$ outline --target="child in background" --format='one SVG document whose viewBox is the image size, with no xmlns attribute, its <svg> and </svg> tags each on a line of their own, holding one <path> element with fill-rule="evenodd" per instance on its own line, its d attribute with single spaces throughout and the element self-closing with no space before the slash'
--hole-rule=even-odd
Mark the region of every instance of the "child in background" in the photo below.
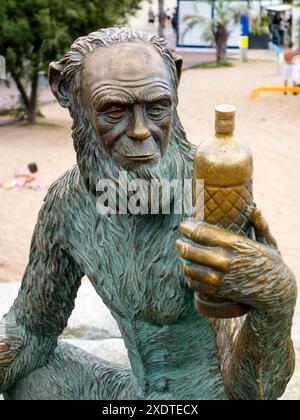
<svg viewBox="0 0 300 420">
<path fill-rule="evenodd" d="M 28 171 L 24 170 L 24 169 L 19 167 L 15 169 L 14 176 L 14 180 L 7 184 L 2 184 L 3 188 L 7 190 L 14 189 L 18 189 L 27 188 L 32 189 L 36 191 L 45 191 L 45 187 L 38 181 L 36 175 L 38 171 L 38 167 L 36 163 L 30 163 L 27 167 Z"/>
<path fill-rule="evenodd" d="M 36 180 L 36 175 L 35 175 L 38 171 L 38 167 L 36 163 L 31 163 L 27 165 L 28 171 L 28 172 L 23 170 L 22 168 L 16 168 L 14 175 L 15 180 L 16 184 L 16 187 L 23 188 L 30 188 L 30 187 Z"/>
</svg>

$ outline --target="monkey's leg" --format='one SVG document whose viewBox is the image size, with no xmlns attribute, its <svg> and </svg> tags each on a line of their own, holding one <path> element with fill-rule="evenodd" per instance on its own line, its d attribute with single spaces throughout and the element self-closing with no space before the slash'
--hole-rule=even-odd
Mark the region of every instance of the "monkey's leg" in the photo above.
<svg viewBox="0 0 300 420">
<path fill-rule="evenodd" d="M 82 400 L 137 399 L 137 391 L 133 377 L 130 370 L 117 365 L 108 363 L 77 348 L 68 344 L 60 343 L 57 348 L 50 357 L 46 366 L 34 371 L 28 376 L 20 380 L 4 393 L 4 398 L 8 400 Z"/>
</svg>

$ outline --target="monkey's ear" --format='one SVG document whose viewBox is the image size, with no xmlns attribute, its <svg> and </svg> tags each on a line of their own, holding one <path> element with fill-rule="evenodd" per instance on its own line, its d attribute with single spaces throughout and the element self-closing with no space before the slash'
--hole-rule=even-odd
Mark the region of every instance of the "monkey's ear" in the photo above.
<svg viewBox="0 0 300 420">
<path fill-rule="evenodd" d="M 65 81 L 63 77 L 63 68 L 61 64 L 57 62 L 53 62 L 49 64 L 48 78 L 49 84 L 52 91 L 59 103 L 62 107 L 67 108 L 69 105 L 69 100 L 66 86 Z"/>
<path fill-rule="evenodd" d="M 172 55 L 176 66 L 177 71 L 177 75 L 178 83 L 178 85 L 181 79 L 182 71 L 183 60 L 181 56 L 180 56 L 176 53 L 172 51 Z"/>
</svg>

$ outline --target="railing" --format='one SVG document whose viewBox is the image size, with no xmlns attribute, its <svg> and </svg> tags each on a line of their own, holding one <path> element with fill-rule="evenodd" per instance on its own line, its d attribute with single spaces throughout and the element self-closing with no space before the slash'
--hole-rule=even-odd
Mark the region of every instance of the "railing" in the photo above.
<svg viewBox="0 0 300 420">
<path fill-rule="evenodd" d="M 295 86 L 297 87 L 263 87 L 256 89 L 252 91 L 250 96 L 251 100 L 256 100 L 261 92 L 279 92 L 294 93 L 299 94 L 300 92 L 300 86 Z"/>
</svg>

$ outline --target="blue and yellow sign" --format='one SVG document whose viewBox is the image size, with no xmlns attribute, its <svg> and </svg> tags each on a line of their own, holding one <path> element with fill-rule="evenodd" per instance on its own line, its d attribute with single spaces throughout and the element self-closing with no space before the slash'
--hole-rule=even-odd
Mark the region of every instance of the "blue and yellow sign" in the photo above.
<svg viewBox="0 0 300 420">
<path fill-rule="evenodd" d="M 248 48 L 249 46 L 249 19 L 247 14 L 241 14 L 240 21 L 240 48 Z"/>
</svg>

